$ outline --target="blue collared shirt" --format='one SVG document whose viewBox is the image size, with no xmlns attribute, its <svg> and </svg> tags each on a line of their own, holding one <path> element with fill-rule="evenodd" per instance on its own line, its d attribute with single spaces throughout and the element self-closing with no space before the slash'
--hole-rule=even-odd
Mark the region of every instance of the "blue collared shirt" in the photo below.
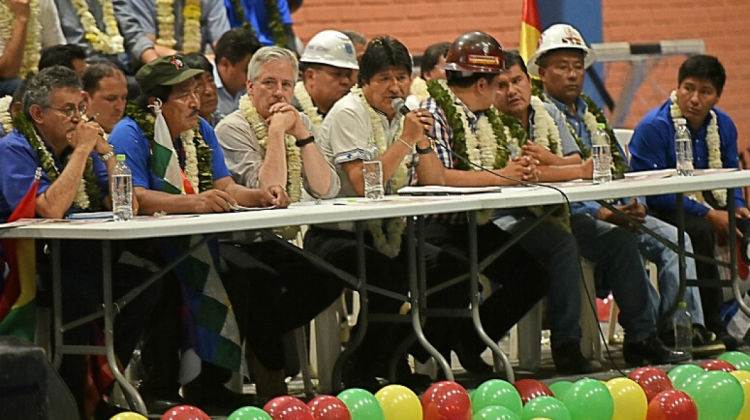
<svg viewBox="0 0 750 420">
<path fill-rule="evenodd" d="M 130 60 L 140 61 L 141 56 L 145 50 L 154 47 L 154 43 L 146 36 L 146 32 L 139 22 L 128 0 L 112 0 L 114 15 L 117 21 L 120 32 L 124 39 L 124 47 L 127 52 L 116 55 L 107 55 L 94 51 L 92 46 L 85 38 L 85 32 L 75 8 L 70 0 L 55 0 L 63 32 L 68 43 L 78 45 L 85 49 L 90 59 L 99 57 L 109 60 L 116 60 L 124 69 L 130 69 Z M 94 17 L 100 30 L 106 33 L 101 3 L 97 0 L 86 0 L 89 10 Z M 155 20 L 155 5 L 153 17 Z M 154 0 L 150 1 L 155 4 Z"/>
<path fill-rule="evenodd" d="M 637 126 L 630 143 L 629 148 L 631 155 L 631 166 L 636 171 L 640 171 L 671 168 L 676 168 L 676 158 L 674 144 L 675 129 L 670 114 L 671 100 L 667 100 L 663 105 L 648 112 Z M 737 144 L 738 133 L 735 125 L 730 117 L 724 112 L 714 107 L 718 122 L 722 167 L 727 168 L 739 168 Z M 708 169 L 708 147 L 706 141 L 707 129 L 711 119 L 710 113 L 698 131 L 689 127 L 692 140 L 694 159 L 694 168 L 699 169 Z M 676 207 L 674 193 L 669 195 L 649 196 L 648 203 L 656 209 L 666 211 L 674 211 Z M 709 210 L 708 207 L 684 196 L 684 208 L 687 213 L 703 217 Z M 735 204 L 737 208 L 746 206 L 741 191 L 738 187 L 735 191 Z"/>
<path fill-rule="evenodd" d="M 239 98 L 247 92 L 246 88 L 241 89 L 233 98 L 223 85 L 223 82 L 218 71 L 218 66 L 214 62 L 213 69 L 214 82 L 215 82 L 217 88 L 218 104 L 215 112 L 212 116 L 212 124 L 215 126 L 225 117 L 239 108 Z"/>
<path fill-rule="evenodd" d="M 266 0 L 240 0 L 245 13 L 245 20 L 251 24 L 260 43 L 265 46 L 270 46 L 275 45 L 272 32 L 269 26 L 270 15 L 266 6 Z M 282 25 L 292 25 L 292 20 L 287 0 L 276 0 Z M 232 28 L 241 27 L 244 23 L 236 18 L 233 5 L 231 4 L 231 0 L 224 0 L 227 15 Z"/>
<path fill-rule="evenodd" d="M 132 170 L 134 187 L 141 187 L 153 190 L 160 190 L 161 185 L 164 181 L 156 176 L 150 171 L 149 164 L 151 151 L 149 140 L 145 137 L 141 128 L 129 116 L 117 123 L 108 141 L 114 146 L 118 154 L 125 154 L 127 158 L 127 164 Z M 215 181 L 222 178 L 232 176 L 227 168 L 222 151 L 219 145 L 213 129 L 206 121 L 199 118 L 199 130 L 205 142 L 212 150 L 212 174 Z M 177 142 L 176 150 L 181 150 L 181 142 Z M 184 157 L 180 156 L 181 164 Z"/>
<path fill-rule="evenodd" d="M 36 170 L 41 164 L 37 155 L 25 137 L 14 129 L 12 132 L 0 140 L 0 223 L 4 223 L 18 205 L 29 190 L 34 182 Z M 108 195 L 108 176 L 106 165 L 92 152 L 93 169 L 103 196 Z M 67 149 L 60 159 L 52 152 L 52 148 L 42 139 L 46 148 L 52 153 L 55 166 L 62 172 L 72 149 Z M 49 188 L 52 183 L 46 173 L 42 171 L 36 195 L 41 195 Z M 73 205 L 66 213 L 71 213 L 77 210 Z"/>
<path fill-rule="evenodd" d="M 552 97 L 545 92 L 544 94 L 560 111 L 564 116 L 575 134 L 589 150 L 592 148 L 592 133 L 589 132 L 584 123 L 584 116 L 588 110 L 587 104 L 580 96 L 575 99 L 575 112 L 566 105 Z M 596 219 L 601 205 L 595 201 L 580 202 L 571 203 L 571 210 L 575 213 L 582 213 L 589 214 L 592 218 Z M 648 201 L 646 197 L 640 196 L 636 198 L 638 202 L 647 206 Z M 621 156 L 626 156 L 626 155 L 618 143 L 618 149 Z M 615 204 L 626 205 L 626 200 L 620 199 Z"/>
<path fill-rule="evenodd" d="M 201 51 L 208 44 L 213 44 L 218 41 L 221 36 L 230 29 L 226 11 L 221 0 L 201 0 L 201 19 L 200 19 L 202 39 L 201 46 Z M 129 0 L 134 12 L 137 16 L 144 32 L 158 37 L 156 10 L 156 0 Z M 184 0 L 174 0 L 174 23 L 175 33 L 174 37 L 177 42 L 174 48 L 178 50 L 182 49 L 184 19 L 182 13 L 184 6 Z"/>
</svg>

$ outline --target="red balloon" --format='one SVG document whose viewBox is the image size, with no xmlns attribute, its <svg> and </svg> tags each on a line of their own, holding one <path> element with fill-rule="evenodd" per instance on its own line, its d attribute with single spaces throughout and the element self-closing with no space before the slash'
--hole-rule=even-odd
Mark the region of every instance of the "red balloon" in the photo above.
<svg viewBox="0 0 750 420">
<path fill-rule="evenodd" d="M 514 386 L 520 394 L 524 406 L 529 401 L 540 396 L 549 396 L 554 397 L 553 393 L 548 386 L 534 379 L 523 379 L 515 382 Z"/>
<path fill-rule="evenodd" d="M 189 405 L 180 405 L 171 408 L 166 412 L 162 415 L 161 420 L 211 420 L 211 417 L 209 416 L 203 411 L 197 407 Z"/>
<path fill-rule="evenodd" d="M 674 389 L 670 380 L 666 373 L 654 367 L 643 367 L 632 372 L 629 376 L 629 378 L 639 384 L 643 390 L 649 402 L 661 392 Z"/>
<path fill-rule="evenodd" d="M 274 420 L 315 420 L 309 407 L 299 399 L 291 396 L 280 396 L 269 401 L 263 408 Z"/>
<path fill-rule="evenodd" d="M 424 420 L 471 420 L 472 416 L 472 410 L 471 401 L 467 392 L 461 385 L 451 381 L 442 381 L 432 385 L 423 395 L 421 399 Z"/>
<path fill-rule="evenodd" d="M 649 404 L 646 420 L 698 420 L 698 412 L 696 404 L 689 395 L 682 391 L 676 390 L 667 390 L 657 395 Z"/>
<path fill-rule="evenodd" d="M 728 373 L 736 370 L 735 366 L 728 362 L 723 360 L 709 360 L 704 363 L 700 366 L 706 371 L 723 371 Z"/>
<path fill-rule="evenodd" d="M 336 397 L 328 395 L 321 395 L 311 400 L 308 405 L 315 420 L 352 420 L 349 410 L 342 400 Z"/>
</svg>

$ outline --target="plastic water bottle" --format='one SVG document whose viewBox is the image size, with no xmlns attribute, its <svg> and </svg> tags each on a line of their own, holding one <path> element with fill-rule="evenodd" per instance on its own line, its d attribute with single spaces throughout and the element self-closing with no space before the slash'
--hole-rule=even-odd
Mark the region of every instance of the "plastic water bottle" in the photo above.
<svg viewBox="0 0 750 420">
<path fill-rule="evenodd" d="M 692 321 L 691 313 L 687 310 L 687 304 L 684 302 L 679 302 L 679 306 L 674 318 L 675 350 L 683 351 L 692 354 L 692 342 L 693 338 Z"/>
<path fill-rule="evenodd" d="M 384 196 L 383 177 L 381 157 L 380 151 L 374 139 L 368 141 L 367 151 L 366 151 L 368 155 L 363 162 L 364 194 L 367 199 L 374 200 L 381 200 Z"/>
<path fill-rule="evenodd" d="M 132 172 L 126 164 L 126 157 L 123 153 L 116 156 L 117 162 L 112 171 L 111 178 L 111 195 L 113 215 L 114 221 L 118 222 L 125 221 L 133 220 L 133 195 Z"/>
<path fill-rule="evenodd" d="M 598 128 L 592 139 L 592 154 L 594 166 L 593 175 L 593 184 L 604 184 L 612 181 L 612 174 L 611 170 L 612 162 L 612 156 L 610 148 L 610 138 L 605 129 L 605 124 L 599 122 Z"/>
<path fill-rule="evenodd" d="M 686 120 L 683 118 L 679 118 L 675 120 L 677 127 L 675 133 L 676 168 L 679 176 L 693 176 L 694 171 L 693 160 L 692 143 L 691 136 L 686 124 Z"/>
</svg>

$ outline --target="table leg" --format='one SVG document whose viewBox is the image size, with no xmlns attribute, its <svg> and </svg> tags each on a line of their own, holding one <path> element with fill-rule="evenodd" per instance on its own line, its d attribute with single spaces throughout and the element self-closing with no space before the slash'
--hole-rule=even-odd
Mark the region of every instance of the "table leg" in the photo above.
<svg viewBox="0 0 750 420">
<path fill-rule="evenodd" d="M 60 240 L 54 239 L 49 242 L 52 252 L 53 274 L 53 310 L 54 318 L 53 322 L 54 334 L 54 344 L 53 365 L 56 370 L 59 370 L 61 363 L 63 352 L 63 338 L 62 307 L 61 262 Z"/>
<path fill-rule="evenodd" d="M 119 370 L 114 352 L 114 319 L 116 315 L 114 305 L 112 299 L 112 264 L 111 241 L 103 241 L 102 245 L 103 249 L 103 271 L 102 275 L 103 281 L 104 313 L 104 330 L 106 354 L 107 361 L 114 376 L 121 388 L 128 402 L 130 408 L 144 415 L 148 415 L 144 402 L 137 391 L 124 376 Z"/>
<path fill-rule="evenodd" d="M 495 369 L 497 372 L 498 366 L 500 360 L 505 368 L 507 379 L 511 383 L 515 382 L 514 372 L 511 364 L 508 358 L 500 348 L 496 342 L 490 338 L 483 328 L 479 312 L 478 269 L 477 221 L 477 211 L 468 212 L 469 218 L 468 225 L 470 273 L 471 313 L 475 328 L 480 337 L 488 346 L 492 350 Z"/>
</svg>

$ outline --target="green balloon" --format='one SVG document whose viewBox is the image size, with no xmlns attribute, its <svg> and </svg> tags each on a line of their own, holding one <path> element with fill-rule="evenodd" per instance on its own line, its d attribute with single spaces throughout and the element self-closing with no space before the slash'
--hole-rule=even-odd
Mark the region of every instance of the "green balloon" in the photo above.
<svg viewBox="0 0 750 420">
<path fill-rule="evenodd" d="M 562 400 L 566 392 L 572 387 L 573 383 L 569 381 L 560 380 L 548 386 L 556 398 Z"/>
<path fill-rule="evenodd" d="M 344 402 L 351 414 L 352 420 L 384 420 L 384 413 L 378 401 L 373 394 L 363 389 L 353 388 L 341 392 L 337 397 Z"/>
<path fill-rule="evenodd" d="M 744 394 L 742 386 L 737 378 L 726 372 L 720 371 L 711 371 L 705 373 L 688 384 L 684 391 L 693 399 L 697 407 L 699 419 L 723 420 L 735 420 L 740 413 L 744 403 Z"/>
<path fill-rule="evenodd" d="M 227 420 L 272 420 L 271 416 L 267 413 L 261 409 L 256 407 L 243 407 L 238 409 L 231 413 Z"/>
<path fill-rule="evenodd" d="M 744 353 L 736 351 L 726 352 L 717 358 L 717 359 L 726 361 L 733 365 L 737 370 L 741 370 L 750 371 L 750 356 Z"/>
<path fill-rule="evenodd" d="M 472 401 L 472 407 L 475 412 L 479 412 L 482 408 L 490 406 L 502 406 L 508 408 L 517 415 L 520 416 L 522 411 L 523 406 L 521 398 L 515 387 L 511 384 L 505 381 L 497 379 L 491 379 L 481 384 L 475 391 Z"/>
<path fill-rule="evenodd" d="M 699 366 L 691 364 L 684 365 L 681 365 L 674 368 L 667 374 L 675 389 L 683 391 L 689 383 L 706 372 Z"/>
<path fill-rule="evenodd" d="M 472 420 L 520 420 L 519 418 L 513 411 L 506 407 L 500 406 L 488 406 L 480 410 L 473 415 Z"/>
<path fill-rule="evenodd" d="M 600 381 L 588 378 L 584 378 L 574 383 L 561 400 L 567 408 L 572 420 L 611 420 L 614 413 L 614 399 L 605 384 Z"/>
<path fill-rule="evenodd" d="M 553 397 L 545 396 L 540 396 L 531 400 L 524 406 L 521 420 L 527 420 L 539 418 L 544 418 L 552 420 L 571 420 L 571 416 L 565 405 L 559 400 Z"/>
</svg>

